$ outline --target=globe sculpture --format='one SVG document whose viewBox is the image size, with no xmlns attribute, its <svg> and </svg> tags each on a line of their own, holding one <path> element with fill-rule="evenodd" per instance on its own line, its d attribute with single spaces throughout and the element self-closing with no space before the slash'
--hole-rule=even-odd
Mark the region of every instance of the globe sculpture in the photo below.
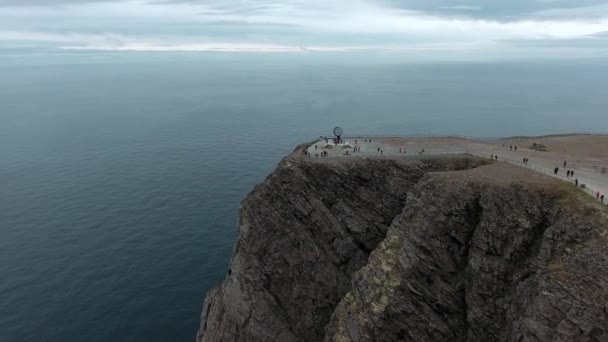
<svg viewBox="0 0 608 342">
<path fill-rule="evenodd" d="M 335 141 L 336 144 L 338 144 L 340 143 L 340 139 L 343 134 L 343 129 L 340 127 L 335 127 L 333 131 L 334 135 L 336 136 Z"/>
</svg>

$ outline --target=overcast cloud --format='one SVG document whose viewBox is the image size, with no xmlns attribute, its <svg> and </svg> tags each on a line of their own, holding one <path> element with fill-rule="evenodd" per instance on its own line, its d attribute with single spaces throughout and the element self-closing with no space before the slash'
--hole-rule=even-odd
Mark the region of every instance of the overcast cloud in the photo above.
<svg viewBox="0 0 608 342">
<path fill-rule="evenodd" d="M 607 4 L 606 0 L 511 0 L 507 1 L 487 0 L 462 0 L 458 1 L 450 0 L 376 0 L 375 3 L 389 7 L 404 9 L 438 15 L 461 15 L 479 18 L 489 18 L 501 20 L 512 20 L 529 16 L 539 12 L 558 10 L 570 10 L 584 8 L 590 8 Z M 182 4 L 201 5 L 243 11 L 262 9 L 269 7 L 279 6 L 285 3 L 298 3 L 302 8 L 306 6 L 307 1 L 251 0 L 148 0 L 143 2 L 154 4 Z M 94 3 L 121 2 L 127 4 L 128 0 L 0 0 L 0 6 L 25 7 L 37 6 L 44 7 L 63 5 L 82 5 Z M 591 17 L 607 13 L 590 13 Z"/>
<path fill-rule="evenodd" d="M 393 50 L 431 50 L 436 51 L 475 50 L 483 53 L 484 49 L 504 50 L 533 46 L 556 49 L 584 47 L 585 55 L 596 48 L 598 55 L 606 52 L 605 34 L 608 30 L 608 0 L 512 0 L 508 1 L 476 0 L 449 1 L 445 0 L 243 0 L 212 1 L 208 0 L 124 0 L 107 1 L 85 0 L 0 0 L 0 44 L 48 44 L 62 48 L 80 49 L 223 51 L 268 51 L 283 52 L 306 51 Z"/>
</svg>

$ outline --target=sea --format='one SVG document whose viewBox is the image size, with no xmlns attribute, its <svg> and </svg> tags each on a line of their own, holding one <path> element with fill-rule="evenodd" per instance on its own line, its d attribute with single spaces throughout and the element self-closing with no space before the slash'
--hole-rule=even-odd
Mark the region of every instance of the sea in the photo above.
<svg viewBox="0 0 608 342">
<path fill-rule="evenodd" d="M 417 62 L 395 53 L 260 53 L 110 52 L 15 49 L 0 50 L 0 341 L 143 341 L 194 341 L 206 291 L 220 282 L 225 275 L 237 235 L 240 202 L 297 144 L 330 134 L 335 126 L 342 126 L 345 135 L 453 135 L 487 137 L 608 131 L 608 61 L 591 59 L 538 61 Z"/>
</svg>

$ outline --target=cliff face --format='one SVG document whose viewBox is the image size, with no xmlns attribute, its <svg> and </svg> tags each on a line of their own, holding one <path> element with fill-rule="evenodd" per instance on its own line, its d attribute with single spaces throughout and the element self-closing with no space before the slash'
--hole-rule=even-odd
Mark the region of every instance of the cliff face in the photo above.
<svg viewBox="0 0 608 342">
<path fill-rule="evenodd" d="M 228 276 L 219 287 L 210 291 L 204 305 L 198 341 L 304 341 L 485 340 L 606 340 L 608 323 L 608 237 L 605 213 L 559 183 L 514 167 L 488 164 L 484 161 L 463 156 L 413 159 L 302 159 L 296 153 L 283 161 L 276 170 L 245 199 L 241 207 L 240 238 L 235 249 Z"/>
</svg>

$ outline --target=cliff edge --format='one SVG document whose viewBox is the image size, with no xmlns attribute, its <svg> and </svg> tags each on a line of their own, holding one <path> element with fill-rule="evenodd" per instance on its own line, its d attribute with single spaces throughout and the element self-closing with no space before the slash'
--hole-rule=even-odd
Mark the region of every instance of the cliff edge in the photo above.
<svg viewBox="0 0 608 342">
<path fill-rule="evenodd" d="M 282 161 L 274 172 L 248 195 L 241 205 L 239 234 L 227 277 L 220 286 L 208 291 L 197 341 L 508 341 L 607 341 L 608 336 L 608 218 L 604 209 L 586 198 L 569 185 L 517 167 L 463 155 L 435 157 L 391 158 L 303 158 L 298 150 Z"/>
</svg>

